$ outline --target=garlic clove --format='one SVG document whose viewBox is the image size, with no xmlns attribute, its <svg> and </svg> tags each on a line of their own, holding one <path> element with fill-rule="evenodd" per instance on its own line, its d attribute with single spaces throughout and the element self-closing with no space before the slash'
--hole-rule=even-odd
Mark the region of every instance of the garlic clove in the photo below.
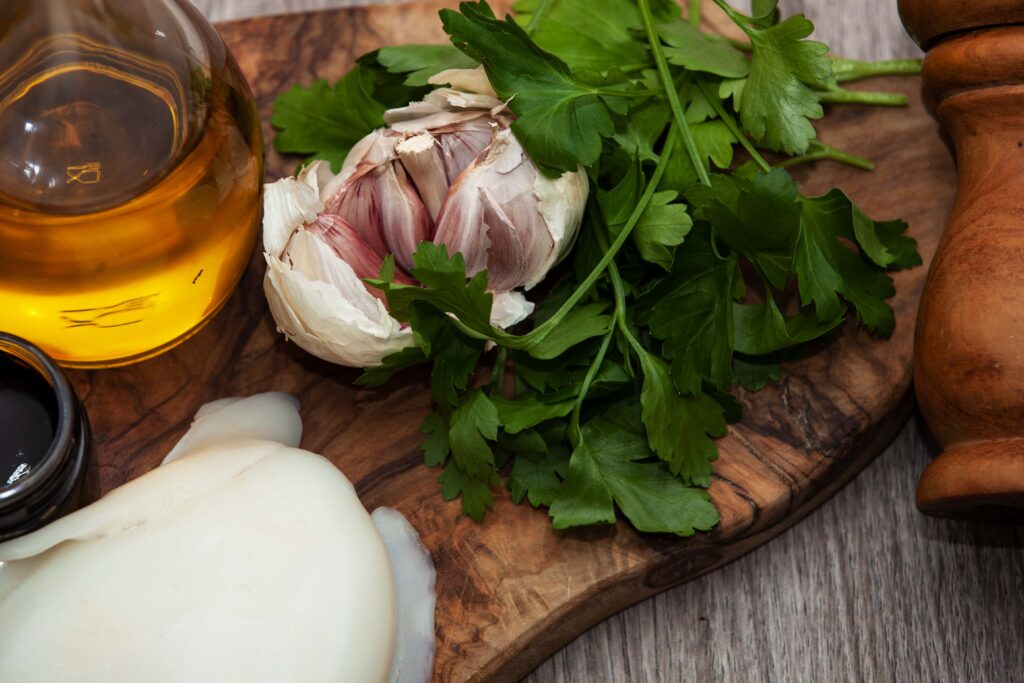
<svg viewBox="0 0 1024 683">
<path fill-rule="evenodd" d="M 307 227 L 307 231 L 319 238 L 333 251 L 336 256 L 346 262 L 360 279 L 378 277 L 383 260 L 352 227 L 349 223 L 339 216 L 323 212 Z"/>
<path fill-rule="evenodd" d="M 324 208 L 316 189 L 303 181 L 300 176 L 300 179 L 286 178 L 274 183 L 266 184 L 264 196 L 263 235 L 264 250 L 269 254 L 281 255 L 291 235 L 297 228 L 316 219 L 318 213 Z"/>
<path fill-rule="evenodd" d="M 420 242 L 430 240 L 433 227 L 433 221 L 430 213 L 414 187 L 404 167 L 399 162 L 386 164 L 379 177 L 381 187 L 379 213 L 379 223 L 382 235 L 389 253 L 393 253 L 398 264 L 407 270 L 413 267 L 412 256 Z"/>
<path fill-rule="evenodd" d="M 574 173 L 566 173 L 555 179 L 549 178 L 540 173 L 535 177 L 533 191 L 538 201 L 538 207 L 555 248 L 542 260 L 535 263 L 533 270 L 528 273 L 524 285 L 529 289 L 544 278 L 550 269 L 568 255 L 572 248 L 581 225 L 586 206 L 589 189 L 589 182 L 585 172 L 581 169 Z"/>
<path fill-rule="evenodd" d="M 407 269 L 412 266 L 411 256 L 419 242 L 430 239 L 433 221 L 399 159 L 395 147 L 404 138 L 391 132 L 377 131 L 358 143 L 353 151 L 363 153 L 351 166 L 348 162 L 353 156 L 352 152 L 347 159 L 344 171 L 326 184 L 321 192 L 325 211 L 346 221 L 380 259 L 393 252 L 399 265 Z"/>
<path fill-rule="evenodd" d="M 365 136 L 352 147 L 344 160 L 341 171 L 328 182 L 320 185 L 321 191 L 321 199 L 327 204 L 328 198 L 336 194 L 340 187 L 351 180 L 353 176 L 364 174 L 380 166 L 394 158 L 394 145 L 403 138 L 394 132 L 386 129 L 378 129 Z"/>
<path fill-rule="evenodd" d="M 492 144 L 499 127 L 490 120 L 480 118 L 452 127 L 442 127 L 434 130 L 432 134 L 438 142 L 445 167 L 449 185 L 476 159 Z"/>
<path fill-rule="evenodd" d="M 490 83 L 483 65 L 472 69 L 447 69 L 432 76 L 428 79 L 428 83 L 434 85 L 446 85 L 455 90 L 475 94 L 487 95 L 493 98 L 497 98 L 497 94 Z"/>
<path fill-rule="evenodd" d="M 428 133 L 421 133 L 405 140 L 396 146 L 396 151 L 405 169 L 409 175 L 430 215 L 432 222 L 436 218 L 449 186 L 447 171 L 439 146 L 432 135 Z"/>
<path fill-rule="evenodd" d="M 497 291 L 509 290 L 521 285 L 526 267 L 528 237 L 525 230 L 521 230 L 522 223 L 517 224 L 505 211 L 491 190 L 486 187 L 481 187 L 479 200 L 483 208 L 483 216 L 482 229 L 486 231 L 489 243 L 487 258 L 487 265 L 490 287 Z"/>
<path fill-rule="evenodd" d="M 484 228 L 483 205 L 478 201 L 479 187 L 473 183 L 473 177 L 464 173 L 453 184 L 438 215 L 433 239 L 433 243 L 445 245 L 449 254 L 460 252 L 464 258 L 467 275 L 471 276 L 487 268 L 490 242 L 487 232 Z"/>
<path fill-rule="evenodd" d="M 461 251 L 466 259 L 467 273 L 471 275 L 484 269 L 488 270 L 489 285 L 493 290 L 500 291 L 536 283 L 537 263 L 548 263 L 555 246 L 537 204 L 533 186 L 540 172 L 529 160 L 509 129 L 497 133 L 493 142 L 456 180 L 438 217 L 434 241 L 445 244 L 450 252 Z"/>
<path fill-rule="evenodd" d="M 552 266 L 569 251 L 582 219 L 588 190 L 587 178 L 582 170 L 554 179 L 547 178 L 531 161 L 510 129 L 497 131 L 491 145 L 456 179 L 438 216 L 433 241 L 447 245 L 449 252 L 461 251 L 466 258 L 467 272 L 471 275 L 487 268 L 490 288 L 497 291 L 520 287 L 531 288 L 543 279 Z"/>
<path fill-rule="evenodd" d="M 337 257 L 326 244 L 302 228 L 295 233 L 289 246 L 288 263 L 266 254 L 268 267 L 264 281 L 264 290 L 279 331 L 306 351 L 326 360 L 351 367 L 366 367 L 380 363 L 383 357 L 414 344 L 411 331 L 390 316 L 383 302 L 372 295 L 350 265 Z"/>
</svg>

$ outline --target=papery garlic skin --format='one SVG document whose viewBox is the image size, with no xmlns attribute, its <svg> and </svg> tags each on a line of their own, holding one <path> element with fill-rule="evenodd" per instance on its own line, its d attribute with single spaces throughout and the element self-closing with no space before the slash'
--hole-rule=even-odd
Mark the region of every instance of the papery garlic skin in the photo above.
<svg viewBox="0 0 1024 683">
<path fill-rule="evenodd" d="M 534 311 L 535 305 L 526 299 L 522 292 L 516 291 L 494 292 L 492 301 L 491 320 L 492 324 L 504 329 L 512 326 L 528 318 Z"/>
<path fill-rule="evenodd" d="M 264 280 L 264 292 L 279 331 L 309 353 L 328 361 L 352 367 L 364 367 L 379 364 L 384 357 L 414 344 L 411 331 L 391 316 L 383 302 L 371 293 L 352 267 L 323 241 L 312 235 L 303 225 L 315 222 L 324 208 L 319 189 L 324 182 L 330 183 L 334 176 L 324 162 L 317 162 L 304 169 L 297 179 L 285 179 L 266 186 L 263 236 L 267 269 Z"/>
<path fill-rule="evenodd" d="M 453 90 L 484 95 L 497 99 L 497 95 L 486 74 L 485 68 L 481 65 L 472 69 L 450 69 L 444 70 L 430 77 L 427 82 L 433 85 L 449 86 Z"/>
<path fill-rule="evenodd" d="M 585 207 L 588 190 L 587 178 L 582 170 L 553 179 L 545 177 L 528 156 L 510 129 L 498 132 L 490 148 L 462 173 L 450 189 L 437 220 L 434 242 L 447 245 L 449 253 L 461 252 L 466 260 L 467 274 L 471 275 L 487 269 L 489 287 L 498 291 L 511 290 L 522 286 L 529 290 L 543 279 L 552 266 L 567 254 L 575 240 Z"/>
</svg>

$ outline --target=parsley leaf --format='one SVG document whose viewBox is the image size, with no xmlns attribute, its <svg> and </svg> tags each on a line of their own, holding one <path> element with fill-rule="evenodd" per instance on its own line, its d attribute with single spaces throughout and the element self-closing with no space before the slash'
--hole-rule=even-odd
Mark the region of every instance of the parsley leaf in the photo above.
<svg viewBox="0 0 1024 683">
<path fill-rule="evenodd" d="M 588 0 L 550 0 L 545 4 L 540 0 L 520 0 L 513 5 L 517 22 L 524 27 L 528 26 L 541 5 L 546 4 L 544 14 L 529 36 L 540 46 L 578 69 L 605 71 L 613 69 L 636 69 L 649 64 L 650 60 L 644 45 L 633 39 L 630 30 L 642 26 L 641 16 L 634 0 L 602 0 L 598 3 Z M 678 7 L 670 0 L 659 0 L 651 3 L 654 14 L 662 21 L 667 21 L 678 15 Z"/>
<path fill-rule="evenodd" d="M 384 125 L 383 115 L 387 107 L 374 99 L 373 92 L 379 75 L 373 70 L 358 64 L 332 87 L 320 79 L 308 86 L 297 85 L 279 96 L 274 103 L 271 123 L 278 131 L 273 143 L 278 152 L 310 155 L 308 159 L 324 159 L 329 161 L 333 170 L 337 172 L 352 146 L 371 131 Z"/>
<path fill-rule="evenodd" d="M 707 487 L 711 480 L 711 462 L 717 458 L 717 449 L 712 439 L 725 436 L 726 422 L 721 405 L 701 393 L 695 396 L 681 396 L 669 376 L 669 367 L 661 358 L 649 353 L 640 355 L 644 378 L 641 396 L 642 416 L 651 448 L 667 463 L 673 474 L 680 475 L 685 483 Z"/>
<path fill-rule="evenodd" d="M 594 164 L 601 152 L 603 139 L 615 133 L 612 118 L 606 106 L 598 96 L 599 89 L 576 80 L 565 62 L 543 50 L 510 18 L 503 21 L 496 19 L 489 6 L 482 2 L 461 2 L 459 12 L 445 9 L 440 12 L 444 29 L 458 48 L 484 65 L 489 79 L 499 96 L 510 101 L 509 106 L 518 116 L 511 129 L 535 162 L 552 175 Z"/>
<path fill-rule="evenodd" d="M 661 24 L 657 27 L 659 36 L 671 47 L 664 48 L 664 53 L 669 63 L 681 66 L 691 71 L 705 72 L 728 78 L 741 78 L 747 76 L 750 70 L 749 63 L 741 52 L 722 40 L 712 40 L 705 36 L 699 29 L 688 22 L 677 21 L 669 23 Z"/>
<path fill-rule="evenodd" d="M 652 336 L 663 341 L 663 354 L 672 361 L 672 375 L 676 385 L 682 392 L 698 395 L 704 380 L 726 390 L 731 383 L 733 340 L 732 300 L 739 285 L 736 257 L 720 259 L 713 251 L 706 235 L 697 233 L 688 236 L 685 249 L 676 252 L 671 271 L 636 301 L 637 319 L 640 324 L 649 325 Z"/>
<path fill-rule="evenodd" d="M 837 189 L 819 197 L 801 198 L 802 208 L 799 235 L 795 245 L 794 262 L 800 296 L 803 304 L 814 303 L 819 320 L 830 320 L 843 314 L 845 307 L 840 300 L 840 295 L 854 306 L 859 320 L 869 329 L 887 337 L 894 330 L 895 318 L 892 308 L 885 300 L 895 293 L 893 283 L 883 270 L 849 248 L 841 239 L 854 241 L 856 236 L 853 226 L 852 203 Z"/>
<path fill-rule="evenodd" d="M 515 399 L 508 399 L 494 396 L 491 400 L 497 411 L 506 433 L 513 434 L 526 430 L 548 420 L 566 416 L 573 409 L 574 401 L 563 401 L 551 403 L 546 403 L 532 396 L 522 396 Z"/>
<path fill-rule="evenodd" d="M 616 505 L 638 531 L 673 533 L 682 536 L 692 535 L 695 530 L 708 530 L 718 522 L 718 515 L 707 493 L 701 489 L 687 486 L 665 469 L 665 465 L 650 461 L 650 453 L 641 433 L 628 430 L 606 418 L 597 417 L 583 425 L 580 445 L 572 453 L 566 478 L 550 506 L 549 512 L 555 528 L 562 529 L 576 526 L 614 523 Z"/>
<path fill-rule="evenodd" d="M 543 17 L 530 36 L 536 44 L 576 67 L 605 71 L 627 65 L 645 65 L 650 62 L 646 49 L 629 34 L 629 27 L 640 26 L 640 17 L 634 3 L 621 0 L 604 0 L 599 6 L 589 0 L 556 0 L 549 2 Z M 514 5 L 517 21 L 524 27 L 528 25 L 541 2 L 537 0 L 521 0 Z"/>
<path fill-rule="evenodd" d="M 670 203 L 678 196 L 674 190 L 654 193 L 650 203 L 637 224 L 632 236 L 642 258 L 667 270 L 670 268 L 673 252 L 672 248 L 681 244 L 692 227 L 692 220 L 688 214 L 684 205 L 677 203 Z"/>
<path fill-rule="evenodd" d="M 547 336 L 529 348 L 529 353 L 536 358 L 544 360 L 557 358 L 570 348 L 588 339 L 604 334 L 608 330 L 612 317 L 603 312 L 608 308 L 606 303 L 594 303 L 582 305 L 571 310 Z"/>
<path fill-rule="evenodd" d="M 726 124 L 719 119 L 690 124 L 690 128 L 699 157 L 706 167 L 711 162 L 720 169 L 729 169 L 733 159 L 733 145 L 738 141 Z M 698 179 L 695 169 L 687 156 L 677 153 L 670 160 L 660 187 L 684 191 L 696 185 Z"/>
<path fill-rule="evenodd" d="M 468 393 L 451 416 L 448 437 L 453 461 L 458 465 L 459 469 L 473 477 L 486 481 L 494 472 L 494 454 L 488 442 L 496 440 L 500 421 L 496 407 L 482 390 L 475 389 Z"/>
<path fill-rule="evenodd" d="M 375 387 L 385 384 L 398 372 L 405 369 L 425 362 L 427 358 L 419 347 L 408 347 L 398 352 L 385 356 L 380 365 L 365 368 L 362 375 L 355 380 L 356 385 Z"/>
<path fill-rule="evenodd" d="M 569 468 L 569 457 L 565 449 L 553 449 L 540 453 L 520 454 L 513 463 L 508 482 L 513 501 L 518 504 L 526 497 L 533 507 L 550 506 L 556 497 Z"/>
<path fill-rule="evenodd" d="M 755 304 L 737 304 L 733 305 L 735 350 L 748 355 L 762 355 L 771 353 L 816 339 L 842 324 L 844 318 L 840 316 L 830 321 L 820 322 L 812 311 L 804 311 L 788 318 L 784 317 L 773 299 L 769 298 L 765 303 Z"/>
<path fill-rule="evenodd" d="M 824 89 L 832 75 L 831 61 L 827 55 L 828 47 L 820 42 L 805 40 L 813 31 L 813 24 L 802 15 L 795 15 L 766 28 L 759 28 L 730 7 L 725 0 L 715 0 L 748 36 L 752 46 L 750 72 L 739 98 L 733 97 L 736 108 L 740 111 L 743 128 L 756 140 L 772 149 L 792 154 L 803 153 L 817 134 L 808 119 L 820 118 L 824 113 L 814 88 Z"/>
<path fill-rule="evenodd" d="M 437 480 L 442 486 L 442 496 L 445 501 L 450 501 L 461 496 L 461 505 L 463 513 L 475 521 L 481 522 L 487 510 L 493 508 L 494 504 L 493 496 L 489 487 L 490 482 L 471 477 L 464 472 L 451 460 Z"/>
<path fill-rule="evenodd" d="M 493 298 L 487 290 L 487 272 L 482 271 L 471 278 L 467 278 L 464 258 L 459 252 L 449 258 L 446 246 L 421 241 L 413 255 L 413 267 L 410 272 L 423 286 L 403 285 L 380 279 L 368 279 L 367 282 L 386 291 L 392 314 L 400 320 L 409 320 L 409 307 L 415 302 L 423 302 L 442 312 L 455 314 L 459 322 L 485 336 L 493 335 L 494 330 L 490 322 L 490 314 Z"/>
<path fill-rule="evenodd" d="M 796 185 L 787 172 L 780 168 L 767 173 L 759 173 L 750 178 L 737 173 L 730 176 L 717 174 L 712 177 L 712 185 L 695 187 L 687 196 L 698 210 L 697 215 L 713 224 L 716 237 L 730 248 L 747 256 L 775 288 L 783 288 L 791 271 L 793 249 L 801 213 Z"/>
<path fill-rule="evenodd" d="M 644 259 L 667 270 L 671 264 L 672 248 L 681 244 L 693 225 L 684 205 L 673 202 L 679 194 L 674 190 L 665 190 L 654 194 L 632 233 L 634 243 Z M 639 159 L 635 159 L 621 180 L 610 191 L 598 190 L 597 197 L 610 233 L 613 237 L 618 235 L 624 226 L 643 189 L 644 177 L 640 167 Z M 692 169 L 692 165 L 686 162 L 687 167 Z"/>
<path fill-rule="evenodd" d="M 455 406 L 459 401 L 460 393 L 467 388 L 483 350 L 483 342 L 466 336 L 459 331 L 450 317 L 420 302 L 414 302 L 409 311 L 409 319 L 418 345 L 433 363 L 431 375 L 431 388 L 433 400 L 442 407 Z"/>
<path fill-rule="evenodd" d="M 449 424 L 445 416 L 437 412 L 432 412 L 424 420 L 419 429 L 420 433 L 428 435 L 420 446 L 424 456 L 425 464 L 430 467 L 438 467 L 444 465 L 451 451 L 448 434 Z"/>
<path fill-rule="evenodd" d="M 631 111 L 629 117 L 621 120 L 616 132 L 613 137 L 615 142 L 630 159 L 636 158 L 642 161 L 657 161 L 659 156 L 655 151 L 655 145 L 665 129 L 670 117 L 670 113 L 668 107 L 662 103 L 655 102 L 647 106 Z"/>
<path fill-rule="evenodd" d="M 857 209 L 845 194 L 835 189 L 822 196 L 809 198 L 800 195 L 791 177 L 781 168 L 766 173 L 714 175 L 711 187 L 695 187 L 686 195 L 695 207 L 697 217 L 714 225 L 715 234 L 724 244 L 748 258 L 772 286 L 781 290 L 794 275 L 803 305 L 814 304 L 819 322 L 834 326 L 846 310 L 846 301 L 853 305 L 859 319 L 869 329 L 885 336 L 890 335 L 896 321 L 891 307 L 885 300 L 894 293 L 891 280 L 876 262 L 882 261 L 894 266 L 913 265 L 918 258 L 915 241 L 903 235 L 905 224 L 898 222 L 873 222 Z M 849 243 L 857 244 L 864 252 L 860 255 L 850 248 Z"/>
<path fill-rule="evenodd" d="M 467 56 L 451 45 L 400 45 L 381 48 L 377 53 L 377 60 L 391 74 L 406 74 L 404 84 L 411 86 L 425 86 L 431 76 L 448 69 L 469 69 L 477 67 L 477 62 Z"/>
<path fill-rule="evenodd" d="M 759 358 L 755 359 L 736 356 L 733 360 L 733 375 L 734 381 L 749 391 L 758 391 L 771 383 L 782 379 L 782 369 L 775 357 Z"/>
</svg>

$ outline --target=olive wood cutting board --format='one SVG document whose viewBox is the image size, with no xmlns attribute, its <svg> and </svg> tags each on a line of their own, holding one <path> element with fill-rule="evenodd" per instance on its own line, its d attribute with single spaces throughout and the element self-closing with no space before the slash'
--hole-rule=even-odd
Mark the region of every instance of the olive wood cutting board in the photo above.
<svg viewBox="0 0 1024 683">
<path fill-rule="evenodd" d="M 896 332 L 890 341 L 877 340 L 849 323 L 837 340 L 785 366 L 784 380 L 758 393 L 741 393 L 746 415 L 720 442 L 711 494 L 722 516 L 715 530 L 689 538 L 638 534 L 628 525 L 555 532 L 544 511 L 512 504 L 507 492 L 496 492 L 496 507 L 480 525 L 460 515 L 459 503 L 441 500 L 436 471 L 423 466 L 417 429 L 430 404 L 423 374 L 407 374 L 374 391 L 352 385 L 359 372 L 323 363 L 277 335 L 262 292 L 263 260 L 257 250 L 239 288 L 225 308 L 206 328 L 177 348 L 152 360 L 120 369 L 70 373 L 91 417 L 95 435 L 95 461 L 86 484 L 89 500 L 153 468 L 184 431 L 200 404 L 220 397 L 280 389 L 300 397 L 305 428 L 302 446 L 332 459 L 354 483 L 366 507 L 393 506 L 407 515 L 432 553 L 438 572 L 436 681 L 515 681 L 594 623 L 657 592 L 719 567 L 780 533 L 832 495 L 888 444 L 909 414 L 913 325 L 926 267 L 896 275 Z M 874 159 L 879 167 L 871 174 L 827 162 L 795 172 L 809 193 L 840 185 L 874 218 L 906 218 L 928 264 L 948 214 L 954 187 L 953 163 L 920 99 L 917 78 L 872 81 L 869 87 L 908 93 L 909 109 L 833 108 L 818 125 L 823 141 Z M 266 123 L 274 97 L 296 82 L 340 78 L 359 55 L 385 44 L 444 42 L 436 11 L 447 3 L 345 9 L 244 20 L 218 26 L 253 88 Z M 268 152 L 268 180 L 292 172 L 297 161 Z M 723 15 L 708 10 L 704 21 L 714 30 L 727 28 Z M 265 122 L 267 143 L 274 134 Z"/>
</svg>

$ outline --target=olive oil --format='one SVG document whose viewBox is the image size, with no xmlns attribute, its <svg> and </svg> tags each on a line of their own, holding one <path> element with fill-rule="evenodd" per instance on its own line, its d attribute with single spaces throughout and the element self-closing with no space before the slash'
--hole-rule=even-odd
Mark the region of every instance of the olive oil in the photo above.
<svg viewBox="0 0 1024 683">
<path fill-rule="evenodd" d="M 71 28 L 88 27 L 89 32 L 58 31 L 5 54 L 0 49 L 0 122 L 0 329 L 32 340 L 64 365 L 107 366 L 138 360 L 160 352 L 188 337 L 223 306 L 250 259 L 258 230 L 262 173 L 262 141 L 259 121 L 247 86 L 216 33 L 195 12 L 169 0 L 142 14 L 107 17 L 65 21 Z M 141 12 L 133 2 L 123 12 Z M 25 4 L 28 16 L 39 6 Z"/>
</svg>

